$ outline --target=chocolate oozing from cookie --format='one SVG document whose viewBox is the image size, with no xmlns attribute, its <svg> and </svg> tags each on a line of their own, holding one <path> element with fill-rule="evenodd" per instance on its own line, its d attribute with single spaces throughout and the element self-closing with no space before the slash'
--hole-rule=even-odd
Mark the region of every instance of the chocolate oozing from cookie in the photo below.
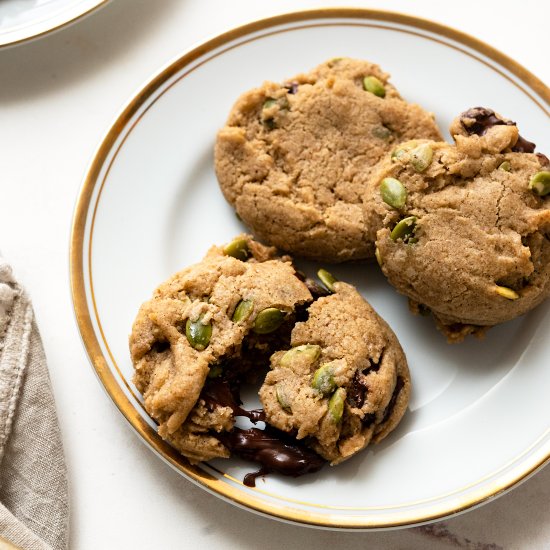
<svg viewBox="0 0 550 550">
<path fill-rule="evenodd" d="M 352 286 L 337 282 L 326 270 L 319 276 L 324 286 L 296 271 L 288 256 L 282 257 L 243 234 L 223 248 L 213 247 L 203 261 L 176 274 L 157 289 L 152 298 L 142 306 L 133 327 L 130 344 L 135 370 L 134 383 L 143 395 L 146 409 L 158 425 L 158 433 L 193 463 L 234 455 L 259 463 L 260 469 L 245 476 L 245 484 L 253 486 L 257 477 L 272 472 L 295 477 L 318 471 L 328 460 L 335 464 L 358 452 L 371 440 L 379 440 L 395 426 L 407 405 L 402 398 L 395 407 L 390 403 L 395 377 L 393 361 L 386 362 L 386 348 L 394 349 L 401 366 L 400 376 L 408 377 L 406 363 L 398 344 L 385 326 Z M 268 408 L 260 396 L 264 409 L 251 409 L 242 404 L 241 388 L 264 382 L 272 357 L 287 353 L 304 358 L 313 365 L 320 357 L 333 363 L 335 379 L 317 380 L 322 386 L 329 384 L 331 392 L 322 393 L 323 402 L 318 403 L 325 431 L 330 431 L 331 443 L 320 445 L 319 436 L 305 437 L 293 426 L 280 427 L 268 413 Z M 189 322 L 209 327 L 208 338 L 201 346 L 181 327 Z M 307 329 L 309 316 L 318 317 L 326 299 L 332 304 L 331 327 L 320 320 Z M 355 335 L 361 339 L 361 349 L 348 364 L 346 351 Z M 276 387 L 274 397 L 278 407 L 285 409 L 286 389 Z M 235 422 L 242 416 L 254 424 L 264 421 L 266 425 L 247 429 Z M 369 319 L 350 333 L 349 320 L 360 322 L 366 315 Z M 346 389 L 355 369 L 359 374 L 346 397 Z M 295 334 L 305 329 L 304 341 L 296 346 Z"/>
<path fill-rule="evenodd" d="M 254 488 L 257 477 L 275 472 L 283 475 L 296 477 L 320 470 L 326 461 L 316 453 L 282 432 L 269 427 L 264 429 L 254 428 L 248 429 L 234 428 L 231 432 L 213 433 L 215 437 L 234 454 L 244 459 L 259 463 L 261 467 L 258 471 L 245 475 L 244 484 Z M 209 380 L 200 396 L 205 402 L 208 409 L 212 411 L 217 407 L 230 407 L 234 415 L 248 418 L 252 422 L 265 421 L 265 413 L 263 409 L 257 409 L 247 410 L 241 407 L 240 395 L 240 387 L 224 379 Z"/>
<path fill-rule="evenodd" d="M 240 416 L 248 418 L 251 422 L 256 423 L 260 421 L 265 421 L 265 412 L 261 409 L 246 410 L 241 407 L 242 403 L 240 399 L 240 387 L 235 387 L 232 389 L 228 380 L 220 379 L 216 380 L 208 381 L 201 393 L 200 398 L 204 400 L 208 409 L 212 411 L 217 407 L 228 407 L 232 409 L 234 416 Z"/>
<path fill-rule="evenodd" d="M 505 120 L 499 117 L 493 110 L 482 107 L 474 107 L 464 112 L 460 115 L 461 123 L 463 127 L 469 135 L 476 135 L 481 136 L 485 135 L 490 128 L 500 125 L 512 126 L 516 126 L 516 123 L 510 120 Z M 518 134 L 518 140 L 511 149 L 514 152 L 534 153 L 537 144 L 528 141 Z"/>
<path fill-rule="evenodd" d="M 307 319 L 293 328 L 290 349 L 277 352 L 271 356 L 271 369 L 266 376 L 259 393 L 269 424 L 306 442 L 308 446 L 334 466 L 356 454 L 370 444 L 379 442 L 396 427 L 407 407 L 410 389 L 410 380 L 405 356 L 393 332 L 356 290 L 350 285 L 335 280 L 330 283 L 331 293 L 318 299 L 309 306 Z"/>
<path fill-rule="evenodd" d="M 267 427 L 263 431 L 257 428 L 245 429 L 236 428 L 230 432 L 216 434 L 220 441 L 236 455 L 245 459 L 260 463 L 262 467 L 256 472 L 247 474 L 244 479 L 244 485 L 254 487 L 256 478 L 262 475 L 274 472 L 287 476 L 296 477 L 319 471 L 327 462 L 311 449 L 293 439 L 283 432 Z"/>
</svg>

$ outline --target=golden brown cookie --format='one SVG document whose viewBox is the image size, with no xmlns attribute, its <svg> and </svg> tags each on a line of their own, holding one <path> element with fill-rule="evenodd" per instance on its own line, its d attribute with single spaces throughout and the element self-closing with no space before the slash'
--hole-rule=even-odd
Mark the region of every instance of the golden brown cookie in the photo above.
<svg viewBox="0 0 550 550">
<path fill-rule="evenodd" d="M 215 168 L 222 192 L 241 218 L 259 238 L 282 249 L 304 257 L 334 262 L 367 258 L 373 256 L 376 227 L 371 227 L 368 213 L 371 207 L 371 199 L 366 193 L 368 182 L 378 162 L 400 142 L 415 138 L 442 139 L 432 115 L 417 105 L 406 103 L 388 80 L 389 76 L 376 65 L 363 61 L 341 58 L 324 63 L 308 73 L 297 75 L 284 84 L 267 82 L 261 87 L 245 93 L 238 99 L 230 114 L 226 125 L 218 134 L 215 151 Z"/>
<path fill-rule="evenodd" d="M 215 380 L 224 369 L 227 379 L 239 378 L 249 371 L 260 370 L 268 362 L 272 347 L 287 344 L 294 321 L 297 307 L 313 300 L 306 285 L 297 275 L 288 258 L 277 258 L 275 249 L 264 247 L 243 234 L 225 248 L 213 246 L 202 261 L 177 273 L 156 289 L 152 299 L 142 305 L 134 322 L 130 339 L 130 351 L 135 370 L 134 383 L 143 396 L 146 410 L 159 425 L 158 433 L 193 462 L 229 456 L 230 452 L 220 441 L 216 434 L 234 429 L 234 403 L 230 402 L 231 394 L 224 396 L 206 395 L 202 393 L 209 380 Z"/>
<path fill-rule="evenodd" d="M 550 295 L 550 169 L 547 158 L 533 153 L 534 145 L 520 137 L 515 124 L 488 109 L 476 108 L 464 113 L 453 122 L 450 130 L 456 142 L 454 146 L 443 142 L 415 141 L 400 145 L 381 167 L 377 177 L 372 224 L 383 224 L 377 235 L 377 257 L 388 280 L 400 292 L 408 296 L 414 311 L 431 311 L 450 341 L 460 341 L 469 333 L 481 334 L 488 327 L 514 318 L 534 308 Z"/>
<path fill-rule="evenodd" d="M 410 385 L 405 357 L 393 333 L 351 286 L 336 281 L 324 271 L 323 278 L 326 288 L 296 272 L 288 256 L 277 256 L 276 249 L 263 246 L 242 234 L 224 248 L 213 246 L 202 261 L 177 273 L 156 289 L 152 298 L 141 306 L 132 328 L 130 350 L 135 371 L 134 383 L 143 396 L 146 410 L 157 423 L 159 434 L 193 463 L 234 455 L 258 462 L 262 469 L 245 477 L 245 484 L 253 485 L 256 475 L 272 472 L 295 476 L 319 470 L 328 460 L 337 463 L 362 449 L 371 440 L 378 441 L 396 426 L 406 407 Z M 265 401 L 266 409 L 247 410 L 242 405 L 240 395 L 242 385 L 256 383 L 255 390 L 263 381 L 273 353 L 273 364 L 284 363 L 289 354 L 300 352 L 306 342 L 313 343 L 306 348 L 319 349 L 318 358 L 326 369 L 337 368 L 328 378 L 337 384 L 331 396 L 316 389 L 315 415 L 327 426 L 314 437 L 303 438 L 303 427 L 297 435 L 272 414 L 273 402 Z M 253 424 L 264 420 L 266 428 L 236 426 L 236 417 L 247 417 Z M 294 420 L 308 425 L 307 406 L 294 411 Z M 286 387 L 295 383 L 292 372 L 286 380 L 278 372 L 276 380 Z M 268 393 L 271 382 L 267 381 L 261 399 Z M 277 350 L 287 350 L 292 345 L 299 345 L 286 354 Z M 341 411 L 338 419 L 334 412 L 339 406 Z M 275 368 L 268 376 L 269 381 L 276 372 Z"/>
<path fill-rule="evenodd" d="M 396 337 L 389 327 L 352 286 L 341 282 L 334 282 L 334 294 L 320 298 L 308 308 L 308 320 L 297 323 L 292 332 L 291 349 L 275 353 L 271 359 L 271 368 L 259 392 L 268 424 L 289 433 L 295 433 L 298 440 L 304 439 L 318 453 L 333 464 L 339 463 L 363 449 L 371 442 L 379 442 L 395 428 L 406 410 L 410 392 L 410 380 L 406 358 Z"/>
</svg>

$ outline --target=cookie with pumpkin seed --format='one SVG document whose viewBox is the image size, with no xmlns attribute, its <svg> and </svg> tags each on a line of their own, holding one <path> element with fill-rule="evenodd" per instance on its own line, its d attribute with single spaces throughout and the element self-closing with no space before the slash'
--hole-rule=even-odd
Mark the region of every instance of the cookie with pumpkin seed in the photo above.
<svg viewBox="0 0 550 550">
<path fill-rule="evenodd" d="M 410 379 L 406 358 L 396 336 L 385 322 L 350 284 L 331 280 L 329 284 L 333 293 L 319 299 L 308 307 L 308 319 L 296 324 L 292 332 L 290 350 L 276 352 L 271 359 L 271 368 L 259 392 L 268 423 L 285 432 L 296 434 L 297 440 L 303 440 L 319 454 L 333 464 L 337 464 L 359 452 L 372 442 L 379 442 L 397 426 L 407 407 L 410 393 Z"/>
<path fill-rule="evenodd" d="M 175 274 L 155 290 L 152 298 L 142 305 L 133 324 L 130 340 L 130 352 L 135 371 L 133 381 L 143 396 L 146 410 L 158 424 L 158 433 L 193 463 L 217 457 L 228 457 L 231 451 L 219 436 L 224 433 L 232 431 L 239 408 L 238 384 L 248 375 L 261 372 L 273 350 L 288 345 L 291 330 L 299 308 L 313 301 L 313 297 L 301 277 L 297 274 L 288 257 L 280 257 L 274 248 L 262 246 L 247 235 L 241 235 L 225 247 L 212 247 L 202 261 Z"/>
<path fill-rule="evenodd" d="M 406 102 L 389 81 L 389 75 L 378 66 L 367 61 L 341 58 L 328 61 L 307 73 L 298 75 L 283 83 L 266 82 L 260 87 L 244 93 L 233 106 L 225 127 L 218 132 L 215 150 L 215 169 L 222 192 L 241 218 L 259 238 L 289 252 L 308 258 L 335 262 L 373 257 L 376 228 L 369 224 L 370 197 L 366 193 L 367 185 L 377 163 L 400 142 L 414 138 L 441 139 L 434 117 L 417 105 Z"/>
<path fill-rule="evenodd" d="M 432 312 L 439 327 L 451 342 L 461 341 L 468 333 L 482 335 L 487 328 L 519 316 L 534 308 L 550 295 L 550 163 L 544 155 L 534 153 L 535 146 L 521 137 L 515 124 L 489 109 L 477 107 L 463 113 L 452 123 L 451 132 L 456 144 L 417 140 L 400 145 L 382 165 L 375 181 L 373 217 L 372 223 L 382 226 L 377 235 L 377 258 L 390 283 L 400 292 L 409 297 L 412 310 L 416 312 Z"/>
</svg>

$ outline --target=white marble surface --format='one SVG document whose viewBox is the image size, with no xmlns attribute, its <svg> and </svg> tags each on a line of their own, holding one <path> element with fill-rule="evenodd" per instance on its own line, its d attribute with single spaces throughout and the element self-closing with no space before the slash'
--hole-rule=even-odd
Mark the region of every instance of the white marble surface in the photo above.
<svg viewBox="0 0 550 550">
<path fill-rule="evenodd" d="M 380 533 L 336 533 L 277 523 L 234 507 L 202 491 L 171 470 L 139 442 L 98 384 L 84 352 L 73 317 L 68 280 L 68 241 L 73 207 L 84 172 L 97 144 L 124 102 L 161 66 L 186 49 L 211 36 L 251 20 L 291 10 L 351 4 L 347 1 L 269 0 L 113 0 L 105 8 L 73 26 L 39 40 L 0 51 L 0 249 L 13 266 L 17 276 L 32 295 L 47 354 L 60 417 L 70 475 L 72 510 L 71 549 L 142 549 L 157 548 L 298 549 L 324 547 L 395 549 L 465 548 L 470 549 L 550 549 L 550 467 L 543 470 L 511 492 L 467 514 L 427 527 Z M 545 82 L 550 80 L 547 33 L 550 5 L 536 0 L 483 2 L 467 0 L 456 3 L 427 0 L 374 0 L 370 2 L 355 0 L 354 5 L 406 12 L 452 26 L 473 35 L 513 57 Z"/>
</svg>

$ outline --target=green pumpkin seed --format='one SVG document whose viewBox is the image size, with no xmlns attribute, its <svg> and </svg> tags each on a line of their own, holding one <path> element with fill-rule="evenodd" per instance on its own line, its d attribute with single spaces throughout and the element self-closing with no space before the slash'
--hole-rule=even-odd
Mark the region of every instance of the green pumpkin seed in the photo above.
<svg viewBox="0 0 550 550">
<path fill-rule="evenodd" d="M 519 294 L 512 289 L 508 287 L 497 285 L 496 286 L 496 292 L 501 296 L 510 300 L 515 300 L 519 298 Z"/>
<path fill-rule="evenodd" d="M 225 255 L 233 257 L 244 262 L 248 259 L 249 253 L 248 243 L 247 239 L 243 238 L 236 238 L 231 242 L 224 247 L 223 251 Z"/>
<path fill-rule="evenodd" d="M 406 149 L 400 148 L 396 148 L 391 154 L 391 160 L 396 161 L 394 160 L 399 160 L 404 157 L 407 153 Z"/>
<path fill-rule="evenodd" d="M 333 294 L 335 290 L 334 287 L 334 283 L 338 281 L 332 274 L 324 269 L 320 269 L 317 273 L 317 275 L 325 287 Z"/>
<path fill-rule="evenodd" d="M 373 128 L 371 133 L 375 137 L 386 141 L 390 138 L 392 134 L 391 130 L 384 126 L 377 126 Z"/>
<path fill-rule="evenodd" d="M 237 305 L 234 311 L 232 318 L 232 322 L 238 323 L 245 320 L 249 317 L 253 310 L 254 304 L 252 300 L 241 300 Z"/>
<path fill-rule="evenodd" d="M 409 216 L 399 221 L 393 229 L 390 234 L 390 238 L 394 241 L 401 239 L 405 242 L 411 242 L 413 240 L 411 238 L 414 233 L 416 226 L 416 221 L 418 219 L 414 216 Z"/>
<path fill-rule="evenodd" d="M 203 324 L 202 322 L 203 314 L 195 321 L 191 321 L 191 319 L 187 319 L 186 324 L 186 336 L 189 343 L 195 350 L 202 351 L 209 345 L 212 333 L 212 324 Z"/>
<path fill-rule="evenodd" d="M 339 423 L 343 416 L 346 393 L 343 388 L 338 388 L 334 393 L 330 399 L 328 405 L 328 410 L 333 419 L 335 423 Z"/>
<path fill-rule="evenodd" d="M 333 375 L 333 370 L 331 365 L 328 363 L 320 367 L 314 372 L 311 385 L 315 389 L 321 393 L 322 395 L 327 396 L 333 393 L 337 386 L 334 380 Z"/>
<path fill-rule="evenodd" d="M 412 150 L 410 154 L 411 156 L 411 163 L 414 169 L 419 173 L 423 172 L 428 168 L 432 161 L 433 155 L 433 151 L 429 144 L 422 144 Z"/>
<path fill-rule="evenodd" d="M 276 386 L 276 396 L 281 408 L 287 412 L 291 412 L 291 408 L 287 393 L 283 385 L 279 383 Z"/>
<path fill-rule="evenodd" d="M 277 100 L 272 98 L 268 98 L 264 103 L 263 105 L 263 109 L 268 109 L 276 105 L 277 101 Z"/>
<path fill-rule="evenodd" d="M 280 327 L 284 320 L 284 313 L 280 310 L 276 308 L 270 307 L 259 312 L 254 322 L 253 331 L 257 334 L 267 334 L 275 331 Z"/>
<path fill-rule="evenodd" d="M 375 257 L 379 266 L 382 267 L 382 260 L 380 252 L 377 246 L 375 249 Z"/>
<path fill-rule="evenodd" d="M 221 365 L 211 365 L 210 368 L 208 375 L 207 375 L 209 379 L 217 378 L 222 375 L 223 369 Z"/>
<path fill-rule="evenodd" d="M 286 352 L 281 358 L 280 363 L 281 366 L 287 368 L 291 368 L 294 363 L 299 363 L 313 364 L 319 358 L 321 351 L 320 346 L 307 344 L 295 347 Z"/>
<path fill-rule="evenodd" d="M 542 171 L 535 174 L 531 179 L 529 183 L 528 188 L 533 191 L 540 196 L 545 196 L 550 193 L 550 171 Z"/>
<path fill-rule="evenodd" d="M 405 206 L 407 198 L 407 191 L 403 184 L 398 180 L 394 178 L 389 177 L 383 179 L 380 185 L 380 193 L 383 201 L 391 207 L 399 210 Z"/>
<path fill-rule="evenodd" d="M 379 79 L 374 76 L 368 76 L 363 79 L 363 86 L 364 90 L 373 94 L 379 97 L 384 98 L 386 94 L 385 88 L 383 84 Z"/>
<path fill-rule="evenodd" d="M 511 165 L 509 161 L 504 161 L 499 165 L 498 169 L 501 170 L 508 172 L 512 171 L 511 170 Z"/>
</svg>

